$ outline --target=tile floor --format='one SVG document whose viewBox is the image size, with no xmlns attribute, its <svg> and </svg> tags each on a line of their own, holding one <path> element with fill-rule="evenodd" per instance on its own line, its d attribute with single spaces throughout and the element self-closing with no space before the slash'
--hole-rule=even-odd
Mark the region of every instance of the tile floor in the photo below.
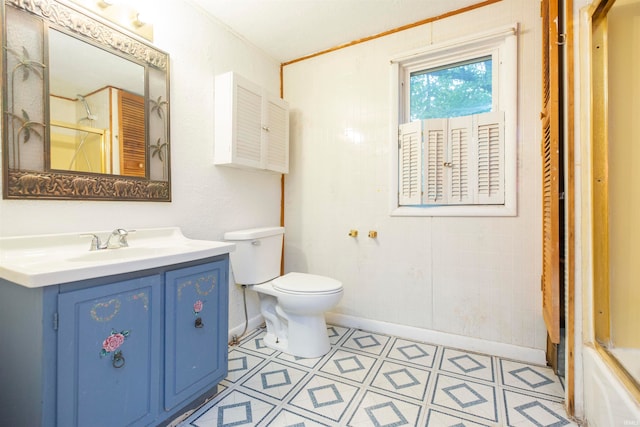
<svg viewBox="0 0 640 427">
<path fill-rule="evenodd" d="M 436 426 L 577 426 L 568 419 L 563 406 L 563 390 L 560 382 L 549 367 L 530 365 L 489 355 L 473 353 L 349 328 L 328 326 L 333 349 L 324 357 L 315 359 L 298 359 L 263 346 L 264 330 L 256 330 L 243 339 L 239 345 L 229 349 L 229 372 L 214 398 L 190 415 L 179 427 L 268 426 L 274 427 L 349 426 L 357 427 Z"/>
</svg>

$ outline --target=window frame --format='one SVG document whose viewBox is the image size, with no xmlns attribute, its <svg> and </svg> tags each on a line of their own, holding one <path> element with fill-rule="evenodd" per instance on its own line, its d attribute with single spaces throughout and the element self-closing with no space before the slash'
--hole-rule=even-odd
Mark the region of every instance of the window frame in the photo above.
<svg viewBox="0 0 640 427">
<path fill-rule="evenodd" d="M 391 107 L 390 139 L 391 143 L 390 210 L 390 216 L 517 216 L 517 66 L 518 54 L 517 45 L 518 23 L 503 27 L 499 27 L 487 32 L 475 34 L 412 51 L 391 59 L 390 85 Z M 412 72 L 457 64 L 464 60 L 492 56 L 492 83 L 493 87 L 492 102 L 492 111 L 504 111 L 504 136 L 505 140 L 504 153 L 504 205 L 435 205 L 403 206 L 399 205 L 399 146 L 398 139 L 399 125 L 408 121 L 409 113 L 409 79 Z"/>
</svg>

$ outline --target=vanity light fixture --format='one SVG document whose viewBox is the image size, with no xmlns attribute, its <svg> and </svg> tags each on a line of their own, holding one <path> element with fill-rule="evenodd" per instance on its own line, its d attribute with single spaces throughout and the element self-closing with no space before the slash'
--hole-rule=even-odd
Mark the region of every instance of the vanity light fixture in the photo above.
<svg viewBox="0 0 640 427">
<path fill-rule="evenodd" d="M 117 0 L 70 0 L 73 2 L 87 9 L 101 17 L 123 28 L 136 35 L 153 42 L 153 27 L 143 13 L 135 9 L 124 1 Z"/>
<path fill-rule="evenodd" d="M 144 16 L 139 13 L 139 12 L 134 14 L 134 19 L 133 17 L 132 23 L 135 27 L 139 27 L 138 28 L 143 26 L 146 25 L 145 19 L 144 21 L 141 16 Z"/>
</svg>

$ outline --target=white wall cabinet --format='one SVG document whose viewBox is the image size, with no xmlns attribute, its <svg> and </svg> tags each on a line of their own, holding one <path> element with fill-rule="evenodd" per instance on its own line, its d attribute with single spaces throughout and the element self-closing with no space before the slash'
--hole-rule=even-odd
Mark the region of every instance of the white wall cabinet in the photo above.
<svg viewBox="0 0 640 427">
<path fill-rule="evenodd" d="M 289 155 L 289 110 L 287 102 L 269 93 L 259 86 L 232 72 L 216 76 L 215 85 L 215 164 L 267 170 L 282 173 L 288 173 Z"/>
</svg>

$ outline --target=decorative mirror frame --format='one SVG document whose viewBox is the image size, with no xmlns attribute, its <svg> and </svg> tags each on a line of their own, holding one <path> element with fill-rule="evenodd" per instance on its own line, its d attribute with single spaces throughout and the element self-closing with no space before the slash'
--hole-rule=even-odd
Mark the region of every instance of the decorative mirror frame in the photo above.
<svg viewBox="0 0 640 427">
<path fill-rule="evenodd" d="M 120 31 L 86 12 L 56 0 L 2 0 L 1 8 L 3 57 L 1 73 L 3 77 L 2 102 L 3 199 L 115 200 L 124 201 L 171 201 L 170 171 L 169 68 L 169 58 L 168 54 Z M 49 124 L 48 43 L 47 36 L 49 28 L 60 29 L 77 38 L 142 64 L 145 69 L 145 145 L 146 177 L 136 177 L 67 171 L 48 170 L 49 160 Z M 8 8 L 28 14 L 35 24 L 31 31 L 34 35 L 33 42 L 39 45 L 39 58 L 30 54 L 25 46 L 7 46 Z M 29 139 L 33 145 L 41 140 L 42 152 L 41 167 L 24 170 L 19 167 L 20 148 L 29 145 Z M 18 56 L 16 68 L 22 68 L 9 84 L 11 70 L 7 70 L 8 54 Z M 30 93 L 29 101 L 16 106 L 14 93 Z M 10 156 L 17 153 L 18 161 L 13 163 L 18 167 L 10 167 Z M 165 80 L 159 85 L 151 85 L 149 81 L 151 73 L 157 81 Z M 149 178 L 160 175 L 162 179 Z M 31 83 L 39 78 L 43 81 Z"/>
</svg>

